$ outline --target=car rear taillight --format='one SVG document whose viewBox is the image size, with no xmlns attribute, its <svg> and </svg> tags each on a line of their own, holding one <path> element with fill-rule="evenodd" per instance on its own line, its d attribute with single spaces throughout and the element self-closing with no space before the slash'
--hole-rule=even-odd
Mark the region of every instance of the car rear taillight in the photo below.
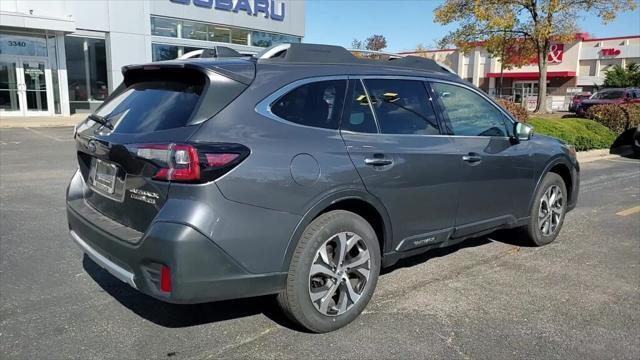
<svg viewBox="0 0 640 360">
<path fill-rule="evenodd" d="M 234 167 L 248 156 L 250 149 L 238 144 L 171 144 L 137 144 L 129 146 L 130 150 L 138 157 L 148 160 L 158 167 L 151 179 L 165 181 L 188 182 L 205 182 L 214 180 Z"/>
<path fill-rule="evenodd" d="M 171 279 L 170 270 L 168 266 L 164 265 L 163 264 L 161 268 L 160 281 L 160 290 L 163 292 L 167 293 L 171 292 Z"/>
</svg>

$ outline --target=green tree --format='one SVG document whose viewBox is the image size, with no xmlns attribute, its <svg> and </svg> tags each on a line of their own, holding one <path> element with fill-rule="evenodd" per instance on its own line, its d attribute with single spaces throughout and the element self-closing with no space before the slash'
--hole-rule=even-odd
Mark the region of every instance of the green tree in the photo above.
<svg viewBox="0 0 640 360">
<path fill-rule="evenodd" d="M 640 64 L 634 63 L 628 63 L 625 69 L 619 65 L 614 65 L 611 69 L 607 70 L 605 74 L 604 87 L 640 87 Z"/>
<path fill-rule="evenodd" d="M 517 39 L 506 42 L 516 47 L 517 51 L 514 55 L 523 62 L 534 57 L 540 71 L 537 112 L 546 113 L 547 73 L 548 57 L 552 44 L 572 41 L 577 30 L 576 19 L 585 13 L 595 14 L 605 23 L 612 21 L 619 12 L 635 10 L 636 6 L 634 0 L 462 0 L 445 0 L 435 11 L 435 21 L 443 25 L 456 24 L 458 29 L 449 33 L 443 41 L 466 47 L 483 42 L 485 46 L 502 42 L 508 37 Z"/>
<path fill-rule="evenodd" d="M 375 51 L 379 51 L 387 47 L 387 43 L 386 38 L 382 35 L 375 35 L 375 34 L 366 39 L 366 49 L 369 50 Z"/>
<path fill-rule="evenodd" d="M 356 38 L 354 38 L 351 44 L 351 48 L 354 49 L 359 50 L 363 50 L 364 48 L 362 41 L 361 41 Z"/>
</svg>

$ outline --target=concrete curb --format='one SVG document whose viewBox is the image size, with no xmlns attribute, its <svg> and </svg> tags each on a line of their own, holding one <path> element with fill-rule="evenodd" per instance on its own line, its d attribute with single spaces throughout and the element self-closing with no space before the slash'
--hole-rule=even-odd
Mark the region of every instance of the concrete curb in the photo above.
<svg viewBox="0 0 640 360">
<path fill-rule="evenodd" d="M 580 163 L 587 163 L 599 160 L 609 159 L 616 158 L 629 155 L 633 152 L 629 145 L 615 150 L 617 150 L 615 154 L 612 154 L 610 149 L 600 149 L 585 151 L 577 152 L 577 158 Z"/>
<path fill-rule="evenodd" d="M 38 127 L 71 127 L 82 121 L 89 114 L 75 114 L 70 116 L 39 117 L 4 117 L 0 118 L 0 128 L 4 129 L 13 128 Z"/>
</svg>

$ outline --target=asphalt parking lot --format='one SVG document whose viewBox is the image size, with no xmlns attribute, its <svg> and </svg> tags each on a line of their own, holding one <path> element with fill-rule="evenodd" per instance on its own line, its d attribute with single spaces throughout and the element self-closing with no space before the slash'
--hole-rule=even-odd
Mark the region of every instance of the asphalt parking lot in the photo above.
<svg viewBox="0 0 640 360">
<path fill-rule="evenodd" d="M 0 358 L 22 359 L 93 358 L 128 359 L 306 358 L 393 359 L 426 358 L 473 359 L 559 358 L 564 359 L 640 359 L 640 160 L 625 158 L 601 160 L 583 165 L 581 193 L 577 210 L 569 213 L 557 242 L 542 248 L 523 247 L 508 231 L 472 240 L 452 249 L 436 251 L 404 261 L 381 276 L 375 296 L 363 314 L 351 325 L 334 333 L 319 335 L 300 332 L 281 316 L 271 296 L 198 305 L 168 305 L 136 292 L 85 258 L 68 236 L 63 192 L 76 166 L 71 128 L 0 129 Z"/>
</svg>

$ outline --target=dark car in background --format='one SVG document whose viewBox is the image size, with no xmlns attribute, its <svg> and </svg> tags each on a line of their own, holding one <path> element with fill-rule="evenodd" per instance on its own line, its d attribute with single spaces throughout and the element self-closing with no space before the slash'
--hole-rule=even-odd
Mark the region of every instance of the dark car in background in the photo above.
<svg viewBox="0 0 640 360">
<path fill-rule="evenodd" d="M 572 98 L 569 104 L 568 110 L 571 112 L 576 112 L 578 105 L 584 100 L 588 99 L 592 96 L 591 92 L 579 92 L 581 93 L 576 93 Z"/>
<path fill-rule="evenodd" d="M 500 229 L 517 229 L 534 245 L 548 244 L 558 236 L 567 212 L 575 207 L 579 189 L 579 168 L 574 148 L 556 139 L 533 134 L 530 126 L 520 123 L 482 91 L 430 60 L 411 57 L 382 61 L 357 58 L 341 47 L 306 44 L 283 44 L 268 49 L 254 58 L 176 60 L 124 67 L 124 84 L 111 94 L 104 105 L 77 126 L 74 136 L 78 168 L 67 189 L 67 213 L 70 235 L 88 257 L 122 281 L 150 296 L 171 303 L 196 303 L 277 293 L 283 312 L 314 333 L 335 330 L 353 321 L 363 310 L 373 295 L 381 268 L 409 256 L 450 245 Z"/>
<path fill-rule="evenodd" d="M 587 113 L 586 112 L 591 106 L 605 104 L 615 104 L 636 103 L 640 103 L 640 89 L 636 88 L 610 88 L 599 91 L 592 95 L 589 99 L 581 101 L 576 108 L 576 114 L 583 116 Z"/>
</svg>

